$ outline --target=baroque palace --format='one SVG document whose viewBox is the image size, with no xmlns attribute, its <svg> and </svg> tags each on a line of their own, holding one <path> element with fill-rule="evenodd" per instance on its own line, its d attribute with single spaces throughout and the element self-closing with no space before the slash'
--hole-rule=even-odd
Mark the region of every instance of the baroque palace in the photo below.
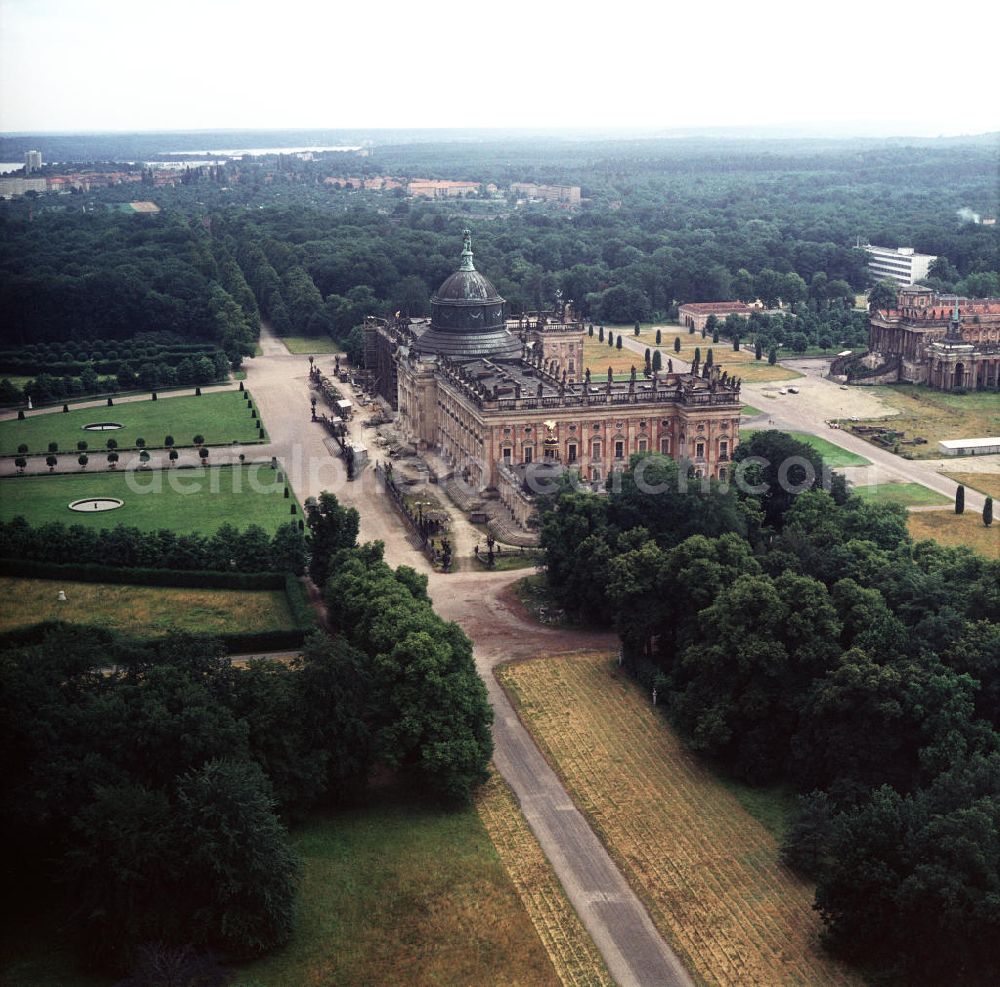
<svg viewBox="0 0 1000 987">
<path fill-rule="evenodd" d="M 365 324 L 365 363 L 373 377 L 372 388 L 397 414 L 396 422 L 404 438 L 421 450 L 435 451 L 472 490 L 499 497 L 522 526 L 530 515 L 532 478 L 571 469 L 598 488 L 612 471 L 624 469 L 633 453 L 656 451 L 687 462 L 691 476 L 725 479 L 739 438 L 740 380 L 714 366 L 637 375 L 634 367 L 629 379 L 593 378 L 584 365 L 584 325 L 574 317 L 570 302 L 557 312 L 505 319 L 504 301 L 491 282 L 474 268 L 470 232 L 465 231 L 461 264 L 432 297 L 430 320 L 367 318 Z"/>
<path fill-rule="evenodd" d="M 941 390 L 960 388 L 971 390 L 996 389 L 1000 384 L 1000 299 L 970 299 L 942 296 L 922 285 L 900 288 L 895 308 L 872 311 L 870 318 L 868 359 L 872 369 L 861 378 L 852 381 L 861 384 L 892 382 L 922 383 Z"/>
</svg>

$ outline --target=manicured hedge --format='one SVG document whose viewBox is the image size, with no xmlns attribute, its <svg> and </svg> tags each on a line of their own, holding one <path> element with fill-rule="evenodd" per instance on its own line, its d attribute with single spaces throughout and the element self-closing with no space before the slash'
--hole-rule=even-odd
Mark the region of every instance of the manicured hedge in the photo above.
<svg viewBox="0 0 1000 987">
<path fill-rule="evenodd" d="M 203 635 L 206 639 L 220 641 L 229 655 L 297 649 L 302 646 L 309 630 L 297 628 L 293 629 L 218 635 Z M 99 632 L 111 634 L 115 637 L 125 638 L 127 636 L 94 627 L 50 620 L 11 630 L 0 632 L 0 651 L 40 644 L 53 629 L 67 626 L 78 627 L 81 633 Z M 148 639 L 129 637 L 140 644 L 155 649 L 165 643 L 163 638 Z"/>
<path fill-rule="evenodd" d="M 289 590 L 289 581 L 294 582 L 301 596 L 302 592 L 295 577 L 276 572 L 245 573 L 204 570 L 187 570 L 115 567 L 91 563 L 63 564 L 20 559 L 0 559 L 0 576 L 27 578 L 64 579 L 68 581 L 178 587 L 183 588 L 220 588 L 242 590 Z M 301 624 L 295 609 L 300 604 L 289 595 L 289 604 L 297 625 Z"/>
</svg>

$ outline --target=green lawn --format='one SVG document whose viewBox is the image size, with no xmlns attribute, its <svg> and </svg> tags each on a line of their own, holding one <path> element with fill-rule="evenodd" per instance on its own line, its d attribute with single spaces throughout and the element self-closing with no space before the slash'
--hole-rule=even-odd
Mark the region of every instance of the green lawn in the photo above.
<svg viewBox="0 0 1000 987">
<path fill-rule="evenodd" d="M 0 479 L 0 518 L 7 520 L 22 514 L 33 526 L 55 521 L 98 528 L 113 527 L 121 524 L 145 530 L 169 529 L 182 533 L 198 531 L 208 535 L 227 522 L 241 529 L 255 523 L 271 533 L 286 522 L 304 518 L 294 494 L 288 499 L 283 498 L 283 484 L 276 482 L 276 473 L 266 466 L 229 467 L 107 472 L 88 474 L 20 476 Z M 70 511 L 67 504 L 78 499 L 101 496 L 115 497 L 126 501 L 121 509 L 90 513 Z M 290 515 L 293 503 L 298 513 Z"/>
<path fill-rule="evenodd" d="M 844 449 L 821 437 L 808 433 L 796 431 L 786 433 L 798 440 L 804 442 L 816 450 L 822 457 L 825 465 L 834 468 L 871 465 L 871 461 L 864 457 Z M 741 441 L 748 441 L 759 429 L 746 428 L 741 430 Z"/>
<path fill-rule="evenodd" d="M 294 845 L 304 864 L 295 935 L 289 947 L 240 968 L 237 982 L 267 985 L 398 984 L 549 984 L 555 980 L 547 957 L 475 809 L 469 806 L 446 812 L 382 791 L 360 809 L 320 812 L 292 832 Z"/>
<path fill-rule="evenodd" d="M 0 617 L 0 631 L 31 625 L 44 620 L 62 620 L 78 624 L 101 627 L 142 637 L 159 637 L 174 631 L 213 634 L 268 631 L 290 629 L 295 626 L 284 590 L 243 590 L 187 588 L 75 582 L 56 580 L 1 577 L 0 595 L 6 602 Z M 60 589 L 66 593 L 66 601 L 61 602 L 56 598 Z"/>
<path fill-rule="evenodd" d="M 918 483 L 886 483 L 869 486 L 854 486 L 851 491 L 864 499 L 881 502 L 892 502 L 901 504 L 905 506 L 930 506 L 945 505 L 951 503 L 951 499 Z"/>
<path fill-rule="evenodd" d="M 50 442 L 57 441 L 60 452 L 76 454 L 77 441 L 86 441 L 91 452 L 103 450 L 109 437 L 116 439 L 119 449 L 134 448 L 137 438 L 144 438 L 148 448 L 162 448 L 166 435 L 171 434 L 179 446 L 191 445 L 195 434 L 203 434 L 208 446 L 259 441 L 258 420 L 252 419 L 248 403 L 240 391 L 215 391 L 200 396 L 168 397 L 153 401 L 122 402 L 111 407 L 73 408 L 69 411 L 28 412 L 25 421 L 9 420 L 0 421 L 0 455 L 16 455 L 20 443 L 28 444 L 30 454 L 46 454 Z M 83 425 L 102 422 L 115 422 L 124 426 L 120 429 L 111 431 L 85 431 Z"/>
<path fill-rule="evenodd" d="M 741 412 L 742 417 L 751 417 L 763 414 L 762 410 L 750 405 L 743 405 Z"/>
<path fill-rule="evenodd" d="M 258 987 L 326 987 L 330 985 L 405 985 L 514 984 L 550 987 L 558 983 L 552 965 L 474 807 L 442 811 L 382 788 L 358 808 L 318 811 L 292 830 L 292 843 L 303 864 L 294 936 L 289 946 L 259 960 L 240 965 L 230 983 Z M 20 896 L 2 933 L 0 982 L 21 987 L 110 987 L 118 978 L 85 975 L 75 969 L 70 944 L 59 923 L 59 903 L 49 889 L 32 890 L 38 901 Z"/>
<path fill-rule="evenodd" d="M 730 776 L 721 770 L 712 771 L 716 781 L 733 794 L 747 812 L 771 832 L 777 840 L 781 841 L 794 817 L 797 806 L 797 795 L 791 789 L 778 785 L 767 787 L 752 786 Z"/>
<path fill-rule="evenodd" d="M 311 355 L 334 354 L 343 352 L 343 347 L 336 341 L 328 337 L 285 336 L 280 338 L 290 353 L 297 355 Z"/>
</svg>

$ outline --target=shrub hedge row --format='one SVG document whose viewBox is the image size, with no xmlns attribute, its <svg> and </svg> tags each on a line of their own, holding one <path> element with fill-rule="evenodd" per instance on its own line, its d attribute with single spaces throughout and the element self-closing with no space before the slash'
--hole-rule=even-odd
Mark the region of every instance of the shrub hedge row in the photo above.
<svg viewBox="0 0 1000 987">
<path fill-rule="evenodd" d="M 289 581 L 297 583 L 294 576 L 287 577 L 282 572 L 262 572 L 252 573 L 197 570 L 115 567 L 91 563 L 66 564 L 20 559 L 2 558 L 0 562 L 0 576 L 27 578 L 62 579 L 69 581 L 190 588 L 219 588 L 241 590 L 288 590 Z M 289 595 L 290 608 L 296 617 L 296 604 Z"/>
</svg>

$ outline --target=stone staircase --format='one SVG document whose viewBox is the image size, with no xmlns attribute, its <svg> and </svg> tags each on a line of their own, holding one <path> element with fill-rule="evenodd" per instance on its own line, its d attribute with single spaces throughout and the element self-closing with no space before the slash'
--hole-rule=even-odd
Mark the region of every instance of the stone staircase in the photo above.
<svg viewBox="0 0 1000 987">
<path fill-rule="evenodd" d="M 501 505 L 497 505 L 497 511 L 487 523 L 487 529 L 497 541 L 505 545 L 529 548 L 538 547 L 540 540 L 539 532 L 524 530 L 506 515 L 506 509 Z"/>
</svg>

